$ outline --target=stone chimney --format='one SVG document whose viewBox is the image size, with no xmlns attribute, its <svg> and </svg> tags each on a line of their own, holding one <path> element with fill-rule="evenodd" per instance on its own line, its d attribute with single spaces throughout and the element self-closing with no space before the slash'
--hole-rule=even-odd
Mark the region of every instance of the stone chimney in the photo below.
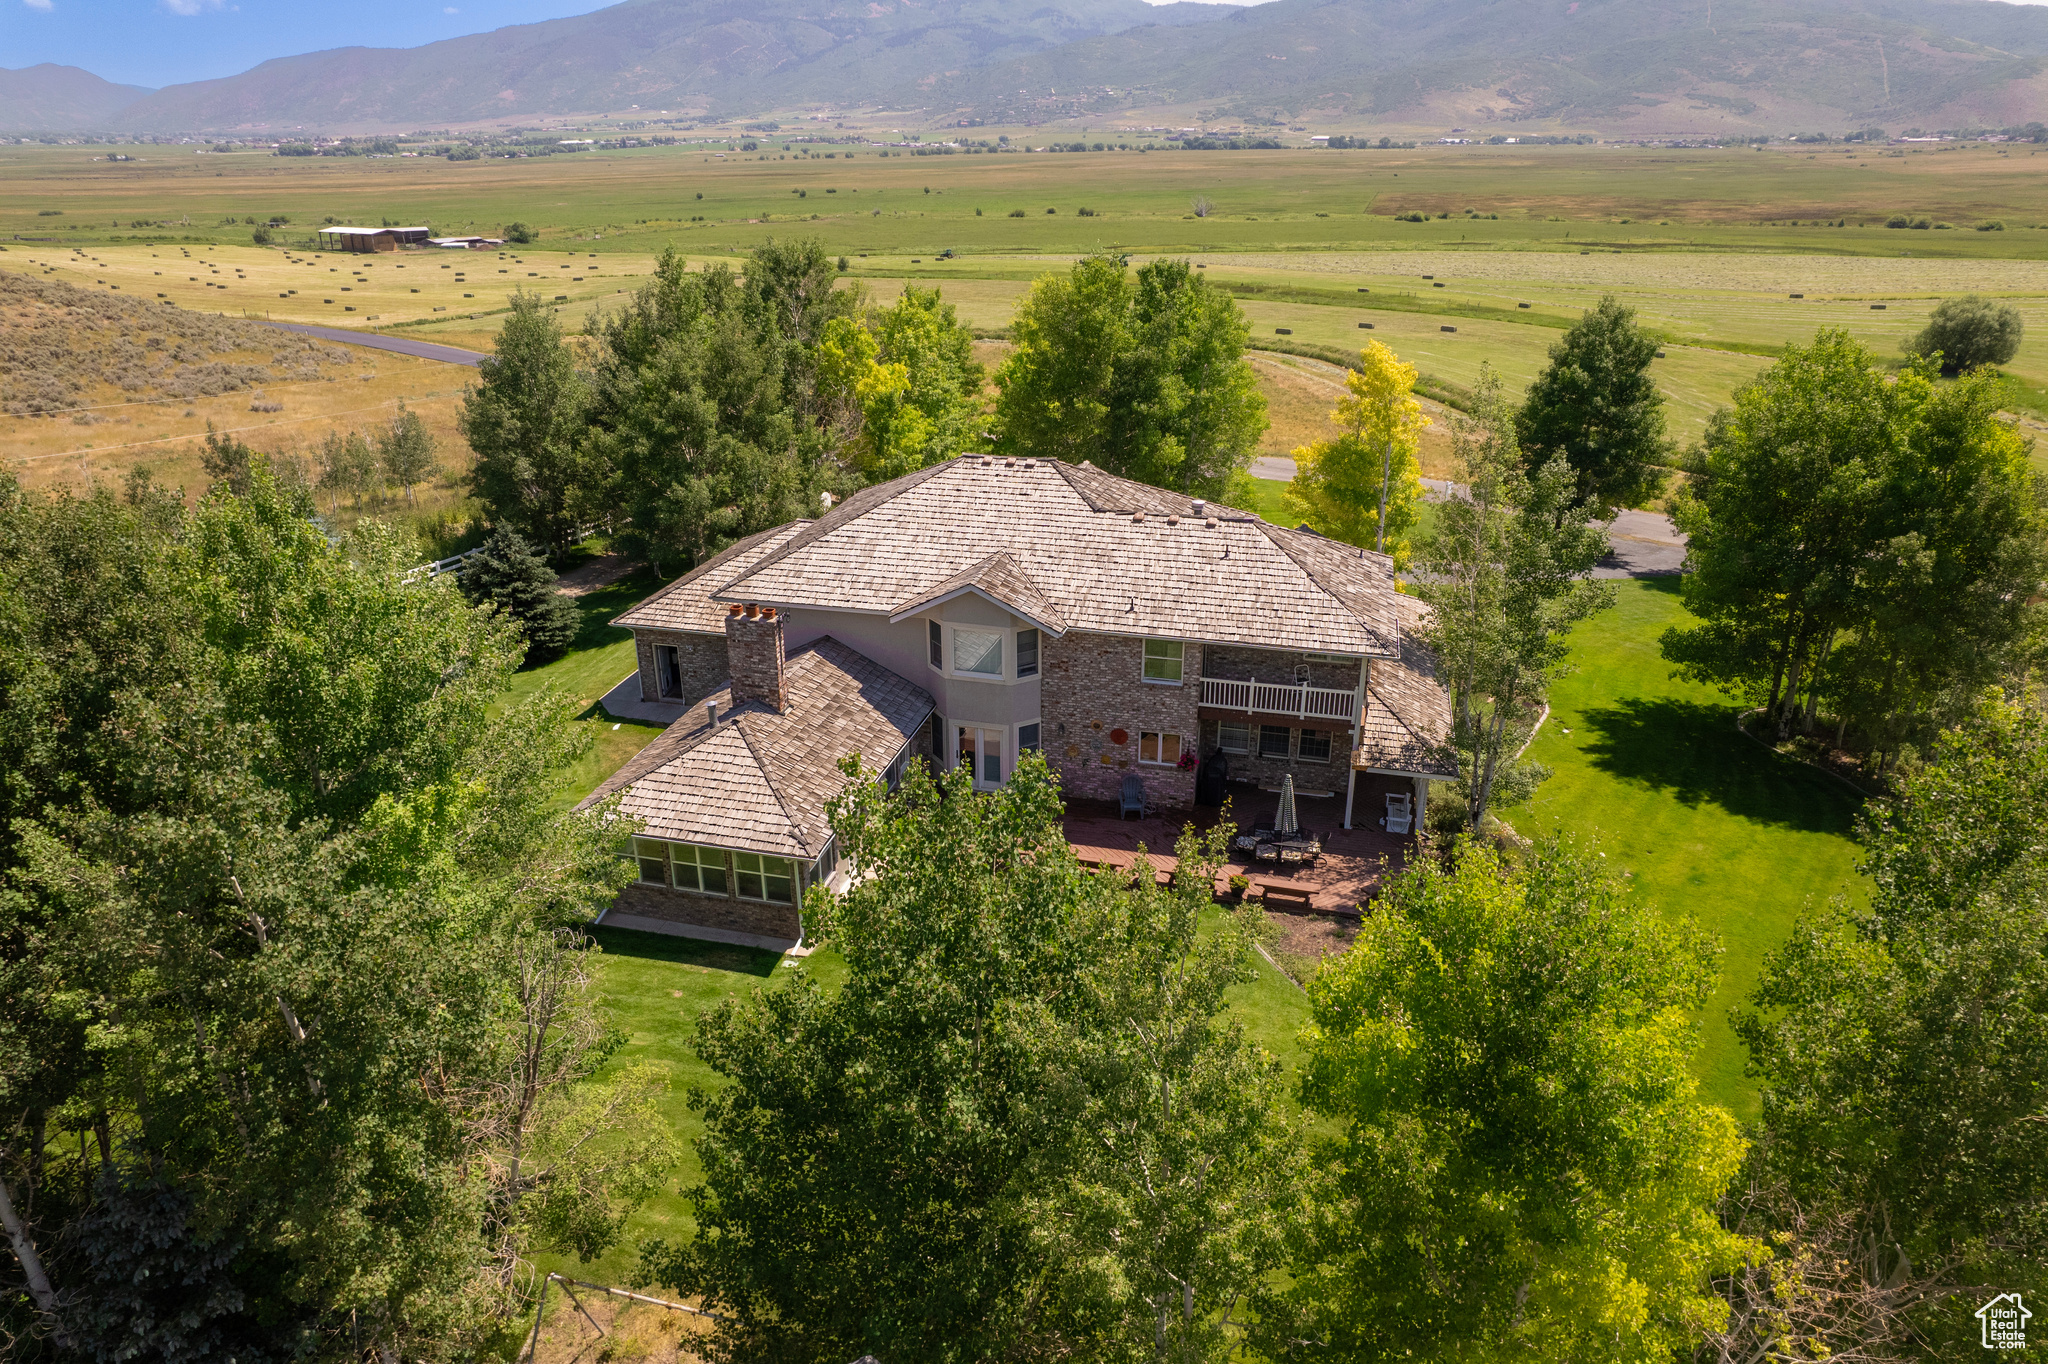
<svg viewBox="0 0 2048 1364">
<path fill-rule="evenodd" d="M 784 623 L 775 607 L 729 604 L 725 625 L 733 705 L 757 700 L 779 713 L 786 707 Z"/>
</svg>

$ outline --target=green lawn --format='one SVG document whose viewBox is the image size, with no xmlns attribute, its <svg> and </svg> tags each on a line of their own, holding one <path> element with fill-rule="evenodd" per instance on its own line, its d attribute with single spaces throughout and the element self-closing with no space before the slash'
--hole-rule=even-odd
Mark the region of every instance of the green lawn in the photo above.
<svg viewBox="0 0 2048 1364">
<path fill-rule="evenodd" d="M 1529 752 L 1556 771 L 1528 805 L 1505 813 L 1525 835 L 1563 830 L 1592 840 L 1650 903 L 1668 911 L 1692 913 L 1720 936 L 1724 949 L 1720 987 L 1702 1014 L 1703 1044 L 1696 1068 L 1706 1095 L 1747 1119 L 1757 1111 L 1753 1085 L 1742 1074 L 1744 1055 L 1729 1026 L 1728 1010 L 1744 1001 L 1765 955 L 1783 941 L 1799 912 L 1837 895 L 1861 895 L 1849 831 L 1857 799 L 1835 779 L 1769 750 L 1734 731 L 1735 704 L 1710 688 L 1672 680 L 1656 643 L 1663 629 L 1687 619 L 1674 578 L 1621 582 L 1617 606 L 1579 629 L 1572 656 L 1579 670 L 1552 688 L 1552 712 Z"/>
</svg>

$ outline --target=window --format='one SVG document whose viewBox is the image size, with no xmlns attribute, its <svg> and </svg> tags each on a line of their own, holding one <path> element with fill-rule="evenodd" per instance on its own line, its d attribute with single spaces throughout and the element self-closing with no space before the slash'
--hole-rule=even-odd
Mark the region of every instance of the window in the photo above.
<svg viewBox="0 0 2048 1364">
<path fill-rule="evenodd" d="M 1303 761 L 1325 763 L 1330 760 L 1331 750 L 1331 734 L 1327 731 L 1317 731 L 1304 729 L 1300 733 L 1298 749 L 1299 758 Z"/>
<path fill-rule="evenodd" d="M 1142 764 L 1173 765 L 1179 763 L 1181 748 L 1181 737 L 1177 734 L 1140 731 L 1139 760 Z"/>
<path fill-rule="evenodd" d="M 991 790 L 1001 786 L 1004 774 L 1002 765 L 1003 729 L 962 726 L 957 730 L 959 764 L 971 772 L 976 790 Z"/>
<path fill-rule="evenodd" d="M 1291 730 L 1285 726 L 1261 725 L 1259 736 L 1259 757 L 1286 760 L 1290 755 Z"/>
<path fill-rule="evenodd" d="M 639 870 L 639 881 L 644 884 L 667 886 L 668 879 L 667 845 L 658 840 L 635 837 L 632 841 L 634 854 Z"/>
<path fill-rule="evenodd" d="M 1020 753 L 1037 751 L 1041 748 L 1040 739 L 1041 728 L 1040 723 L 1034 722 L 1019 726 L 1018 735 L 1018 746 Z"/>
<path fill-rule="evenodd" d="M 1251 751 L 1250 744 L 1250 725 L 1246 722 L 1232 722 L 1226 721 L 1219 724 L 1218 744 L 1220 749 L 1227 753 L 1247 754 Z"/>
<path fill-rule="evenodd" d="M 975 630 L 955 626 L 953 630 L 953 666 L 956 673 L 996 677 L 1001 677 L 1003 671 L 1002 656 L 1003 635 L 999 632 Z"/>
<path fill-rule="evenodd" d="M 932 667 L 944 670 L 944 660 L 941 624 L 935 620 L 928 622 L 929 637 L 929 660 Z"/>
<path fill-rule="evenodd" d="M 1143 644 L 1143 679 L 1147 682 L 1175 685 L 1182 683 L 1184 652 L 1184 643 L 1178 640 L 1146 639 Z"/>
<path fill-rule="evenodd" d="M 671 860 L 675 888 L 720 896 L 729 895 L 727 869 L 724 851 L 717 849 L 690 845 L 671 845 Z"/>
<path fill-rule="evenodd" d="M 825 883 L 836 869 L 838 855 L 835 837 L 829 841 L 815 864 L 813 879 L 815 883 Z"/>
<path fill-rule="evenodd" d="M 791 905 L 794 900 L 794 881 L 792 864 L 788 860 L 741 852 L 734 854 L 739 898 Z"/>
<path fill-rule="evenodd" d="M 1040 632 L 1036 629 L 1022 629 L 1017 632 L 1017 676 L 1021 678 L 1038 675 L 1039 669 Z"/>
</svg>

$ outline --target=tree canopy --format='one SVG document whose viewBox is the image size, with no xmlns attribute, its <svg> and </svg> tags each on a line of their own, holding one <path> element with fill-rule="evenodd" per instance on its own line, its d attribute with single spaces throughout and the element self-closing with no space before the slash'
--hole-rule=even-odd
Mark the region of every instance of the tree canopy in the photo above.
<svg viewBox="0 0 2048 1364">
<path fill-rule="evenodd" d="M 1663 397 L 1650 371 L 1657 343 L 1636 324 L 1634 311 L 1608 294 L 1550 347 L 1548 363 L 1531 385 L 1517 417 L 1518 439 L 1532 469 L 1561 456 L 1573 471 L 1575 499 L 1611 516 L 1614 508 L 1628 505 L 1647 489 L 1651 466 L 1664 448 Z"/>
<path fill-rule="evenodd" d="M 1405 568 L 1413 551 L 1407 536 L 1418 521 L 1422 492 L 1417 455 L 1420 433 L 1430 423 L 1412 394 L 1418 371 L 1376 339 L 1362 350 L 1359 363 L 1346 373 L 1347 395 L 1330 415 L 1343 434 L 1294 450 L 1296 473 L 1286 492 L 1289 507 L 1321 535 L 1392 555 L 1398 568 Z"/>
<path fill-rule="evenodd" d="M 1082 461 L 1142 482 L 1216 498 L 1247 465 L 1266 422 L 1266 405 L 1245 355 L 1250 325 L 1232 298 L 1195 272 L 1186 260 L 1153 260 L 1132 275 L 1123 256 L 1099 254 L 1078 262 L 1066 276 L 1042 276 L 1019 307 L 1013 326 L 1014 350 L 996 374 L 998 442 L 1009 453 Z"/>
<path fill-rule="evenodd" d="M 1783 738 L 1797 722 L 1811 727 L 1824 706 L 1878 750 L 1892 754 L 1969 714 L 1978 690 L 2030 667 L 2040 618 L 2034 592 L 2048 570 L 2048 492 L 2027 462 L 2027 441 L 1998 418 L 1999 382 L 1987 374 L 1939 385 L 1925 367 L 1887 376 L 1847 334 L 1823 331 L 1809 348 L 1796 347 L 1737 394 L 1735 409 L 1710 432 L 1704 488 L 1679 502 L 1675 519 L 1691 538 L 1684 596 L 1699 625 L 1667 631 L 1662 648 L 1684 674 L 1721 685 L 1764 707 Z"/>
<path fill-rule="evenodd" d="M 1932 359 L 1938 356 L 1941 372 L 1951 376 L 1983 366 L 2006 364 L 2016 355 L 2024 334 L 2024 319 L 2016 307 L 1971 294 L 1942 300 L 1931 312 L 1927 326 L 1902 344 L 1908 355 Z"/>
<path fill-rule="evenodd" d="M 834 807 L 835 828 L 864 873 L 837 906 L 818 896 L 808 906 L 847 960 L 848 980 L 835 997 L 809 979 L 724 1006 L 701 1026 L 699 1050 L 729 1084 L 705 1101 L 704 1183 L 693 1192 L 700 1236 L 649 1252 L 650 1271 L 719 1305 L 723 1348 L 750 1357 L 976 1360 L 990 1358 L 1226 1359 L 1243 1299 L 1277 1261 L 1277 1208 L 1287 1195 L 1291 1139 L 1277 1112 L 1274 1063 L 1221 1018 L 1223 988 L 1247 977 L 1255 911 L 1204 930 L 1218 848 L 1185 839 L 1177 888 L 1125 890 L 1080 870 L 1060 830 L 1058 788 L 1041 759 L 1028 755 L 1001 791 L 977 797 L 963 769 L 934 784 L 915 765 L 897 796 L 860 782 Z"/>
<path fill-rule="evenodd" d="M 1380 897 L 1353 945 L 1310 985 L 1314 1022 L 1302 1091 L 1310 1106 L 1339 1127 L 1319 1165 L 1331 1172 L 1299 1226 L 1292 1281 L 1261 1302 L 1261 1342 L 1274 1357 L 1292 1356 L 1291 1341 L 1314 1341 L 1312 1357 L 1339 1360 L 1624 1360 L 1663 1364 L 1728 1315 L 1705 1279 L 1757 1255 L 1757 1247 L 1721 1227 L 1716 1206 L 1738 1171 L 1745 1146 L 1729 1113 L 1700 1100 L 1690 1071 L 1695 1011 L 1713 986 L 1716 945 L 1695 925 L 1640 904 L 1586 852 L 1559 841 L 1540 846 L 1518 870 L 1478 844 L 1462 840 L 1449 865 L 1421 858 Z"/>
<path fill-rule="evenodd" d="M 465 396 L 458 424 L 475 457 L 469 476 L 471 488 L 494 520 L 509 522 L 551 554 L 565 547 L 580 509 L 576 504 L 591 482 L 580 451 L 587 385 L 562 334 L 556 311 L 538 296 L 521 290 L 510 298 L 510 312 L 497 336 L 493 353 L 478 364 L 479 382 Z"/>
</svg>

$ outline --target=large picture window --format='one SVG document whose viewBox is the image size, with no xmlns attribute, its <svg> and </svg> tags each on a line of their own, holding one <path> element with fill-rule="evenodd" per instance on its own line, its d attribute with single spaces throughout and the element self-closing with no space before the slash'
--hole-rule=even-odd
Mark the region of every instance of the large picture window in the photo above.
<svg viewBox="0 0 2048 1364">
<path fill-rule="evenodd" d="M 1139 760 L 1140 764 L 1163 765 L 1173 765 L 1179 762 L 1181 751 L 1181 736 L 1177 734 L 1146 731 L 1140 732 Z"/>
<path fill-rule="evenodd" d="M 1157 684 L 1180 685 L 1183 679 L 1184 643 L 1178 640 L 1146 639 L 1143 643 L 1143 681 Z"/>
<path fill-rule="evenodd" d="M 953 668 L 955 673 L 1000 678 L 1003 672 L 1002 632 L 974 630 L 961 627 L 953 627 Z"/>
<path fill-rule="evenodd" d="M 671 861 L 675 888 L 720 896 L 728 896 L 728 876 L 724 850 L 683 844 L 671 845 Z"/>
<path fill-rule="evenodd" d="M 792 864 L 788 860 L 741 852 L 734 853 L 738 898 L 790 905 L 794 899 L 794 877 Z"/>
</svg>

